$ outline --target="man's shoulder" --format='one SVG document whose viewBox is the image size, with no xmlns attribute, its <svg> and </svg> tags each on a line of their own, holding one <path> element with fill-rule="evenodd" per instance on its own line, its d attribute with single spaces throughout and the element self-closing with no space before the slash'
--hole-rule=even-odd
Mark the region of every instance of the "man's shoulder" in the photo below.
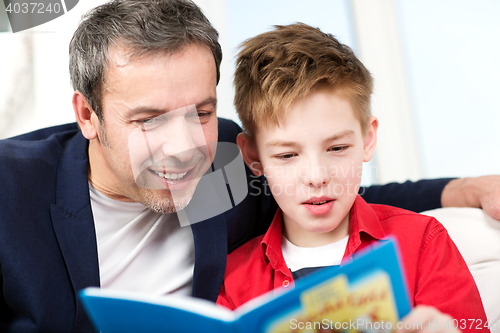
<svg viewBox="0 0 500 333">
<path fill-rule="evenodd" d="M 43 161 L 50 164 L 56 163 L 60 155 L 69 141 L 79 134 L 78 125 L 74 124 L 68 124 L 45 128 L 6 139 L 0 140 L 0 156 L 3 166 L 16 164 L 16 161 L 20 161 L 22 165 L 27 165 L 27 161 L 31 159 Z"/>
<path fill-rule="evenodd" d="M 79 130 L 77 123 L 67 123 L 69 124 L 64 124 L 40 129 L 13 137 L 7 139 L 10 140 L 33 141 L 45 140 L 51 137 L 51 136 L 55 136 L 63 134 L 70 133 L 76 134 Z"/>
<path fill-rule="evenodd" d="M 221 142 L 227 142 L 236 143 L 236 138 L 237 136 L 242 130 L 238 124 L 237 124 L 233 121 L 229 119 L 222 118 L 218 118 L 218 141 Z"/>
</svg>

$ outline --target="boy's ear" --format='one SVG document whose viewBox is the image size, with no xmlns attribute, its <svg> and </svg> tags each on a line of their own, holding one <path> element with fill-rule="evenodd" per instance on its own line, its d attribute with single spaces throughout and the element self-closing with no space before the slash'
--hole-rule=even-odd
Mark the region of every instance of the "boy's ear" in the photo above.
<svg viewBox="0 0 500 333">
<path fill-rule="evenodd" d="M 363 162 L 368 162 L 371 158 L 373 154 L 376 144 L 377 138 L 378 120 L 375 116 L 371 116 L 368 121 L 368 128 L 366 133 L 364 137 L 364 149 Z"/>
<path fill-rule="evenodd" d="M 246 133 L 240 133 L 237 137 L 237 144 L 239 148 L 242 155 L 244 161 L 251 170 L 255 176 L 259 176 L 263 175 L 264 171 L 259 158 L 255 144 L 250 139 Z"/>
<path fill-rule="evenodd" d="M 97 136 L 97 132 L 98 120 L 97 116 L 93 110 L 88 103 L 86 99 L 82 93 L 78 90 L 74 92 L 72 102 L 77 122 L 79 126 L 84 137 L 89 140 L 94 140 Z"/>
</svg>

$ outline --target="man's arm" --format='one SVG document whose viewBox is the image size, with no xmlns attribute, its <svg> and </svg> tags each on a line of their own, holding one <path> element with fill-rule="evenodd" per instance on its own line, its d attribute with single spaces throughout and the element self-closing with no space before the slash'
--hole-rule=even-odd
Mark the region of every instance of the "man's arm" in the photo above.
<svg viewBox="0 0 500 333">
<path fill-rule="evenodd" d="M 393 206 L 417 212 L 439 208 L 441 207 L 441 198 L 444 188 L 452 179 L 448 178 L 446 179 L 422 180 L 415 182 L 408 181 L 404 183 L 392 183 L 384 185 L 373 185 L 369 187 L 362 187 L 359 192 L 362 197 L 369 203 L 384 204 Z"/>
<path fill-rule="evenodd" d="M 488 215 L 495 219 L 500 220 L 500 176 L 483 176 L 479 177 L 455 179 L 450 181 L 444 188 L 442 192 L 441 201 L 443 207 L 471 207 L 482 208 L 485 212 Z"/>
<path fill-rule="evenodd" d="M 500 176 L 493 175 L 468 178 L 460 178 L 456 179 L 448 178 L 443 179 L 423 180 L 415 182 L 408 181 L 404 183 L 392 183 L 385 185 L 375 185 L 368 187 L 362 187 L 359 193 L 368 203 L 385 204 L 418 212 L 444 207 L 469 207 L 482 208 L 487 214 L 495 219 L 500 220 Z"/>
</svg>

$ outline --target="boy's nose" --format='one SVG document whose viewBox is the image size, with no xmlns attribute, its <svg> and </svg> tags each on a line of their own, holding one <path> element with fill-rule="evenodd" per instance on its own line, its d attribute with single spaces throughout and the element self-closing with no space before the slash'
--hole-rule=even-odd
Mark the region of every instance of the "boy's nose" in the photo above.
<svg viewBox="0 0 500 333">
<path fill-rule="evenodd" d="M 330 181 L 330 176 L 328 170 L 326 166 L 320 163 L 311 162 L 307 169 L 307 173 L 304 178 L 305 185 L 309 186 L 318 187 L 322 187 L 328 185 Z"/>
</svg>

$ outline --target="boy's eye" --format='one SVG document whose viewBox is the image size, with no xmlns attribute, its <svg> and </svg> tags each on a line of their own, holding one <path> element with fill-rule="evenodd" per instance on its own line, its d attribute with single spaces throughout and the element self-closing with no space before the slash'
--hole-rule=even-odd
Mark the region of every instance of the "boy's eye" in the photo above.
<svg viewBox="0 0 500 333">
<path fill-rule="evenodd" d="M 289 159 L 295 156 L 296 154 L 291 153 L 287 153 L 287 154 L 276 155 L 275 158 L 284 160 Z"/>
<path fill-rule="evenodd" d="M 342 145 L 344 146 L 335 146 L 330 148 L 329 150 L 332 151 L 336 152 L 340 152 L 347 149 L 349 147 L 346 145 Z"/>
</svg>

